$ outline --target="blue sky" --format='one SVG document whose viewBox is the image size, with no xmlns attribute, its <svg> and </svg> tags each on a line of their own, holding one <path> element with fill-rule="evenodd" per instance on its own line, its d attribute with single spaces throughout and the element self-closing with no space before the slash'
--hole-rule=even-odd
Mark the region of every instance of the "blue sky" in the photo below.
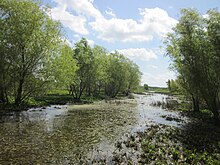
<svg viewBox="0 0 220 165">
<path fill-rule="evenodd" d="M 60 21 L 64 28 L 66 41 L 72 46 L 83 37 L 87 38 L 88 42 L 92 47 L 96 44 L 105 47 L 110 52 L 116 50 L 123 54 L 138 64 L 143 74 L 142 79 L 142 84 L 146 83 L 152 86 L 166 86 L 166 80 L 175 78 L 175 73 L 174 73 L 168 69 L 170 61 L 169 58 L 164 56 L 165 52 L 163 48 L 163 39 L 167 32 L 171 32 L 173 27 L 176 25 L 180 16 L 180 9 L 185 8 L 196 8 L 201 14 L 205 14 L 210 9 L 216 8 L 220 7 L 220 0 L 46 0 L 42 3 L 51 5 L 50 16 L 51 14 L 52 19 Z"/>
</svg>

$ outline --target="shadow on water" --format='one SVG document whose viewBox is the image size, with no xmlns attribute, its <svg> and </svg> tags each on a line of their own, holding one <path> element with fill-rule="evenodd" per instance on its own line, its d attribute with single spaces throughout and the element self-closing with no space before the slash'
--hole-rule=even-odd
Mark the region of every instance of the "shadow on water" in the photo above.
<svg viewBox="0 0 220 165">
<path fill-rule="evenodd" d="M 177 125 L 174 124 L 170 126 L 178 126 L 179 124 L 180 131 L 177 131 L 175 137 L 180 141 L 183 146 L 184 147 L 190 150 L 195 150 L 195 152 L 206 152 L 211 153 L 215 152 L 216 153 L 220 153 L 220 129 L 219 125 L 215 125 L 214 121 L 210 114 L 206 112 L 201 112 L 198 114 L 194 113 L 190 115 L 190 112 L 187 116 L 189 117 L 183 117 L 182 114 L 175 112 L 169 112 L 169 114 L 164 113 L 161 117 L 162 117 L 168 121 L 176 121 Z M 156 101 L 151 101 L 150 105 L 153 106 L 158 107 L 162 107 L 162 109 L 166 109 L 170 110 L 174 109 L 178 109 L 178 106 L 180 106 L 180 101 L 176 98 L 172 96 L 168 96 L 160 95 L 161 99 L 157 99 Z M 170 125 L 164 122 L 160 122 L 159 124 L 163 124 L 168 125 Z M 156 98 L 156 95 L 151 96 Z"/>
<path fill-rule="evenodd" d="M 80 105 L 54 106 L 41 109 L 31 109 L 28 111 L 17 113 L 10 113 L 6 115 L 2 115 L 0 125 L 0 164 L 6 164 L 9 162 L 12 164 L 72 164 L 78 163 L 88 158 L 93 159 L 103 154 L 107 155 L 110 151 L 116 139 L 126 132 L 128 132 L 137 121 L 135 117 L 136 101 L 132 101 L 127 103 L 123 102 L 122 103 L 114 102 L 110 104 L 102 102 L 100 103 L 88 105 Z"/>
<path fill-rule="evenodd" d="M 190 150 L 195 150 L 199 152 L 218 153 L 220 153 L 220 127 L 215 125 L 214 122 L 205 121 L 207 122 L 205 122 L 201 120 L 195 120 L 197 121 L 192 121 L 188 123 L 187 123 L 182 127 L 181 131 L 176 134 L 179 136 L 179 139 L 183 146 Z"/>
<path fill-rule="evenodd" d="M 115 150 L 115 143 L 119 140 L 124 141 L 127 137 L 140 131 L 143 131 L 153 125 L 165 124 L 169 126 L 180 127 L 187 119 L 183 117 L 178 113 L 173 111 L 168 111 L 168 100 L 174 100 L 170 96 L 159 94 L 152 94 L 150 95 L 136 95 L 134 100 L 129 99 L 119 100 L 102 101 L 94 104 L 84 105 L 72 105 L 52 106 L 44 108 L 32 109 L 22 112 L 16 113 L 2 114 L 0 120 L 0 164 L 6 164 L 9 162 L 12 164 L 78 164 L 87 163 L 91 164 L 104 158 L 110 165 L 112 162 L 113 151 Z M 156 105 L 159 102 L 164 102 L 164 104 Z"/>
</svg>

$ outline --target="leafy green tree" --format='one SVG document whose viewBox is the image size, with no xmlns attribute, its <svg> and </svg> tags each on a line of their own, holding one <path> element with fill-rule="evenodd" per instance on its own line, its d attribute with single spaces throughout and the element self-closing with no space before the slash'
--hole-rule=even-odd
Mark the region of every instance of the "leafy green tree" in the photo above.
<svg viewBox="0 0 220 165">
<path fill-rule="evenodd" d="M 15 101 L 16 105 L 20 105 L 25 98 L 37 91 L 48 81 L 49 74 L 47 70 L 51 63 L 50 61 L 56 54 L 56 47 L 60 41 L 60 27 L 58 23 L 51 20 L 48 15 L 45 8 L 40 7 L 39 4 L 33 2 L 29 0 L 19 0 L 21 1 L 13 0 L 2 0 L 0 3 L 0 21 L 1 27 L 0 36 L 2 52 L 4 57 L 4 62 L 0 64 L 3 69 L 3 76 L 9 75 L 9 78 L 5 78 L 13 82 L 13 92 L 15 97 Z M 3 79 L 3 87 L 7 86 L 4 81 Z M 5 61 L 8 63 L 5 66 Z"/>
<path fill-rule="evenodd" d="M 127 69 L 128 73 L 127 80 L 128 81 L 127 85 L 127 89 L 126 94 L 129 95 L 127 94 L 137 89 L 140 84 L 141 76 L 142 74 L 139 69 L 138 65 L 128 59 L 127 60 Z"/>
<path fill-rule="evenodd" d="M 171 91 L 170 79 L 169 81 L 168 79 L 167 84 L 169 91 Z"/>
<path fill-rule="evenodd" d="M 220 14 L 215 10 L 209 10 L 207 18 L 202 17 L 197 11 L 190 9 L 184 9 L 181 11 L 182 15 L 177 25 L 174 29 L 174 33 L 169 34 L 166 42 L 168 55 L 170 56 L 173 61 L 173 67 L 179 74 L 184 83 L 183 87 L 190 93 L 192 94 L 193 102 L 197 102 L 201 96 L 205 101 L 210 110 L 214 115 L 215 120 L 217 121 L 219 117 L 219 90 L 220 86 L 219 69 L 217 69 L 219 65 L 219 49 L 216 45 L 219 41 L 219 30 Z"/>
<path fill-rule="evenodd" d="M 133 90 L 139 85 L 140 81 L 141 72 L 139 70 L 138 66 L 132 62 L 127 58 L 120 54 L 116 51 L 117 52 L 111 53 L 112 54 L 108 55 L 107 72 L 107 80 L 105 86 L 105 94 L 110 97 L 115 97 L 119 92 L 128 94 L 132 90 Z"/>
<path fill-rule="evenodd" d="M 76 65 L 76 61 L 73 58 L 73 49 L 69 46 L 65 44 L 61 45 L 62 49 L 61 47 L 60 55 L 56 57 L 53 61 L 53 68 L 52 66 L 53 72 L 52 70 L 54 77 L 54 82 L 58 85 L 56 86 L 63 87 L 68 87 L 74 82 L 76 75 L 76 70 L 78 69 Z"/>
<path fill-rule="evenodd" d="M 89 86 L 91 82 L 92 79 L 91 78 L 93 74 L 92 72 L 93 70 L 92 61 L 93 63 L 93 55 L 92 50 L 87 41 L 84 37 L 80 41 L 75 44 L 75 48 L 74 50 L 73 57 L 75 60 L 78 68 L 76 72 L 76 77 L 74 80 L 74 81 L 71 86 L 71 89 L 73 96 L 76 100 L 80 100 L 81 97 L 83 93 L 86 88 L 90 88 Z"/>
<path fill-rule="evenodd" d="M 101 89 L 104 89 L 105 85 L 105 84 L 107 81 L 107 50 L 105 48 L 96 45 L 93 49 L 94 59 L 93 66 L 94 64 L 94 71 L 95 75 L 94 80 L 95 81 L 93 85 L 93 95 L 100 95 L 101 91 Z"/>
<path fill-rule="evenodd" d="M 149 88 L 148 84 L 144 84 L 144 89 L 146 90 L 150 89 Z"/>
<path fill-rule="evenodd" d="M 127 70 L 125 69 L 122 61 L 124 60 L 124 56 L 123 56 L 116 51 L 115 53 L 110 53 L 112 54 L 108 55 L 107 77 L 107 81 L 105 85 L 105 94 L 110 97 L 115 97 L 126 85 L 126 81 Z"/>
</svg>

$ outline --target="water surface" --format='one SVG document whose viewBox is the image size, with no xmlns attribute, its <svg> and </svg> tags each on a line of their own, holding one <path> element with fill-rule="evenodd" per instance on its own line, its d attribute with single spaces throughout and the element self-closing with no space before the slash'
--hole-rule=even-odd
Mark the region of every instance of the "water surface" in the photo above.
<svg viewBox="0 0 220 165">
<path fill-rule="evenodd" d="M 134 100 L 127 99 L 121 100 L 102 101 L 87 105 L 68 105 L 60 106 L 56 105 L 44 108 L 31 109 L 27 111 L 19 112 L 12 112 L 0 115 L 0 164 L 81 164 L 82 160 L 92 164 L 92 160 L 104 157 L 110 160 L 114 147 L 114 143 L 119 139 L 137 131 L 142 131 L 151 124 L 166 124 L 174 126 L 178 126 L 177 121 L 168 121 L 162 116 L 166 115 L 179 116 L 179 114 L 175 112 L 167 111 L 163 106 L 153 105 L 154 103 L 163 102 L 167 102 L 170 96 L 158 94 L 152 94 L 148 95 L 136 95 Z"/>
</svg>

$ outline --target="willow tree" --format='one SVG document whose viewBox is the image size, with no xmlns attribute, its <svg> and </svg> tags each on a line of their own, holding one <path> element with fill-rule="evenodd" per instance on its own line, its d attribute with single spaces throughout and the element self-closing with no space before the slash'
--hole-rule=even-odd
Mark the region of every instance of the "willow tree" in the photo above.
<svg viewBox="0 0 220 165">
<path fill-rule="evenodd" d="M 141 78 L 142 73 L 141 73 L 138 65 L 128 59 L 127 65 L 129 66 L 127 66 L 128 70 L 127 85 L 126 95 L 128 95 L 128 93 L 129 93 L 137 89 L 137 88 L 140 84 Z"/>
<path fill-rule="evenodd" d="M 107 66 L 106 72 L 107 76 L 107 80 L 105 86 L 105 95 L 111 97 L 115 97 L 118 93 L 126 90 L 127 84 L 127 78 L 129 73 L 127 69 L 127 65 L 126 61 L 127 59 L 122 55 L 119 52 L 115 51 L 115 52 L 108 55 Z"/>
<path fill-rule="evenodd" d="M 47 70 L 49 68 L 51 59 L 57 55 L 56 50 L 57 46 L 60 41 L 60 27 L 58 23 L 51 20 L 51 19 L 48 15 L 47 9 L 34 2 L 30 0 L 1 0 L 0 5 L 0 22 L 1 26 L 0 35 L 0 41 L 1 53 L 4 58 L 4 62 L 1 63 L 1 67 L 3 68 L 3 75 L 10 79 L 13 83 L 10 89 L 14 89 L 9 92 L 12 92 L 15 98 L 15 103 L 19 106 L 26 97 L 42 88 L 44 84 L 48 81 L 50 74 Z M 8 82 L 2 81 L 1 79 L 1 86 L 6 87 Z"/>
<path fill-rule="evenodd" d="M 191 93 L 194 99 L 198 99 L 199 96 L 205 101 L 209 109 L 213 114 L 216 121 L 218 120 L 219 116 L 219 94 L 220 86 L 219 67 L 220 63 L 219 56 L 219 45 L 220 37 L 219 33 L 220 21 L 220 13 L 215 10 L 210 10 L 205 18 L 200 14 L 196 11 L 191 9 L 184 9 L 181 11 L 182 15 L 178 23 L 176 26 L 173 33 L 168 35 L 166 42 L 167 46 L 167 52 L 173 61 L 173 67 L 179 74 L 184 83 L 183 87 Z"/>
<path fill-rule="evenodd" d="M 65 88 L 69 89 L 69 87 L 74 81 L 76 77 L 76 70 L 78 69 L 76 65 L 76 62 L 73 57 L 73 49 L 68 45 L 64 43 L 62 45 L 61 43 L 61 48 L 59 52 L 59 54 L 52 62 L 52 69 L 53 81 L 56 85 L 58 87 Z"/>
<path fill-rule="evenodd" d="M 94 58 L 92 50 L 87 41 L 85 38 L 82 38 L 79 42 L 75 43 L 75 48 L 73 52 L 73 57 L 76 62 L 76 64 L 78 68 L 76 71 L 76 76 L 73 82 L 70 87 L 73 95 L 74 99 L 79 100 L 80 100 L 83 93 L 88 86 L 91 85 L 92 77 L 94 74 L 92 73 L 93 69 L 93 64 Z"/>
<path fill-rule="evenodd" d="M 107 50 L 101 46 L 95 45 L 93 49 L 92 49 L 94 57 L 93 68 L 94 77 L 93 75 L 94 80 L 92 86 L 93 84 L 93 95 L 97 95 L 96 96 L 101 94 L 101 90 L 104 89 L 105 85 L 108 80 L 107 79 L 107 65 L 108 61 L 107 54 Z"/>
</svg>

